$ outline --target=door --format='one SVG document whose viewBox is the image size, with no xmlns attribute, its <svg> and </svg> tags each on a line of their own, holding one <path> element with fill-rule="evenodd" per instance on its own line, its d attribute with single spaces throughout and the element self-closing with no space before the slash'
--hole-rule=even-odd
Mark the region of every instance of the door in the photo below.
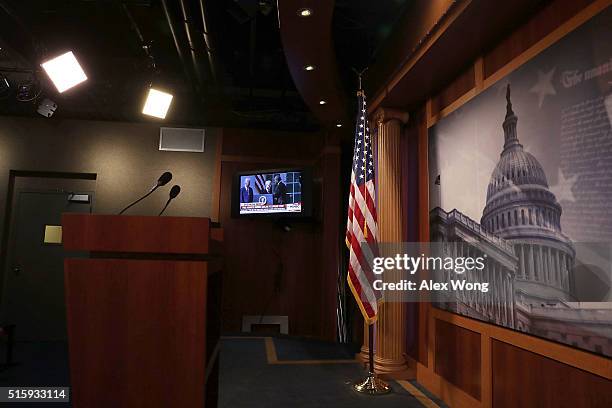
<svg viewBox="0 0 612 408">
<path fill-rule="evenodd" d="M 15 190 L 13 202 L 13 215 L 5 276 L 2 315 L 2 322 L 16 324 L 16 339 L 20 341 L 51 341 L 67 339 L 65 308 L 63 265 L 64 253 L 62 245 L 58 241 L 61 223 L 61 214 L 65 212 L 90 213 L 94 194 L 90 191 L 79 191 L 78 194 L 88 194 L 89 202 L 80 201 L 75 203 L 73 193 L 60 190 L 32 190 L 27 188 Z"/>
</svg>

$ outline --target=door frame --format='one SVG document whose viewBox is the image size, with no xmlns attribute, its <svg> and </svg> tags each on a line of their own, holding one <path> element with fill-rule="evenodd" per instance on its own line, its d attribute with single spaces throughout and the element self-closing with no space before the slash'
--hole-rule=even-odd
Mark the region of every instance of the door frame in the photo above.
<svg viewBox="0 0 612 408">
<path fill-rule="evenodd" d="M 97 180 L 97 173 L 76 173 L 72 172 L 40 171 L 15 170 L 10 169 L 5 206 L 4 222 L 2 230 L 2 237 L 0 243 L 0 305 L 2 305 L 4 293 L 5 275 L 8 265 L 8 254 L 9 242 L 11 234 L 11 221 L 13 214 L 13 206 L 16 178 L 21 177 L 48 178 L 53 179 L 82 180 L 89 180 L 93 181 Z"/>
</svg>

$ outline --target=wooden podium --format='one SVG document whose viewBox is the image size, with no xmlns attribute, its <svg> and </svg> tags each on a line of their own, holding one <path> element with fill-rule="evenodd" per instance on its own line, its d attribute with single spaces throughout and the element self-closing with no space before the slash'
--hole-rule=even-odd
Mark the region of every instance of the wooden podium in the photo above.
<svg viewBox="0 0 612 408">
<path fill-rule="evenodd" d="M 76 408 L 141 407 L 211 408 L 216 406 L 218 383 L 218 358 L 220 325 L 221 255 L 222 230 L 211 228 L 210 220 L 206 218 L 62 214 L 63 244 L 66 251 L 85 252 L 65 259 L 64 269 L 72 396 L 72 406 Z"/>
</svg>

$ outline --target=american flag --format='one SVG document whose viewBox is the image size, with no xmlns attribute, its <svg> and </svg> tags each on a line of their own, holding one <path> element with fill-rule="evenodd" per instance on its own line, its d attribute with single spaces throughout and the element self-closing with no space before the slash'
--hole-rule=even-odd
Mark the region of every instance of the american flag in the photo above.
<svg viewBox="0 0 612 408">
<path fill-rule="evenodd" d="M 358 108 L 356 124 L 354 150 L 348 211 L 346 242 L 350 253 L 349 260 L 348 283 L 358 304 L 366 322 L 371 325 L 376 319 L 378 302 L 382 295 L 373 288 L 374 275 L 363 250 L 368 248 L 371 254 L 377 254 L 377 241 L 378 237 L 376 204 L 375 197 L 375 177 L 372 141 L 366 115 L 366 102 L 364 93 L 360 90 L 357 94 L 358 98 Z"/>
<path fill-rule="evenodd" d="M 263 175 L 256 175 L 255 178 L 255 186 L 258 193 L 259 194 L 263 194 L 265 191 L 265 179 Z"/>
</svg>

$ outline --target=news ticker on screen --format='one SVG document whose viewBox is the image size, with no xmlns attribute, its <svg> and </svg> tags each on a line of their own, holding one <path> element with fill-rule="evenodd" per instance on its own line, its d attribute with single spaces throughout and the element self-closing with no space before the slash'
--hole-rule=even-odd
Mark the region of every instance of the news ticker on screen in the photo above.
<svg viewBox="0 0 612 408">
<path fill-rule="evenodd" d="M 240 203 L 240 214 L 249 213 L 269 213 L 292 212 L 301 212 L 301 203 L 285 204 L 271 204 L 249 203 Z"/>
</svg>

